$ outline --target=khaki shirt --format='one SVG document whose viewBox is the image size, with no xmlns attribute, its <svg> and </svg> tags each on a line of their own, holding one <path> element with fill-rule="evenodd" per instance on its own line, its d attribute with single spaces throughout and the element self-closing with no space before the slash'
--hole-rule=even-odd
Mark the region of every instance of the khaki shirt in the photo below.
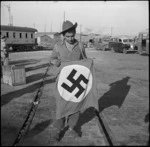
<svg viewBox="0 0 150 147">
<path fill-rule="evenodd" d="M 52 53 L 50 57 L 52 61 L 54 59 L 61 61 L 61 62 L 66 61 L 70 61 L 81 60 L 83 55 L 82 56 L 81 49 L 83 53 L 86 58 L 85 50 L 82 43 L 81 43 L 76 40 L 76 41 L 72 50 L 73 51 L 68 50 L 67 46 L 66 48 L 65 40 L 64 40 L 60 42 L 59 42 L 56 44 L 55 45 Z"/>
</svg>

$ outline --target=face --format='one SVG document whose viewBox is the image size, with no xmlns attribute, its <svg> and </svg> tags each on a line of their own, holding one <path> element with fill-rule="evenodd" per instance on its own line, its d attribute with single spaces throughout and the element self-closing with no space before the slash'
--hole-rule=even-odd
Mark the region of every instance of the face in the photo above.
<svg viewBox="0 0 150 147">
<path fill-rule="evenodd" d="M 70 44 L 74 44 L 75 40 L 75 32 L 73 31 L 71 32 L 66 32 L 64 36 L 65 40 Z"/>
</svg>

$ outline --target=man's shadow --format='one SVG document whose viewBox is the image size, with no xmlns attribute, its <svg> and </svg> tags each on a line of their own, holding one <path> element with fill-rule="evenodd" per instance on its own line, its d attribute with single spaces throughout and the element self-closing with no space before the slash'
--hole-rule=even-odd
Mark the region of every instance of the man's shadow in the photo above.
<svg viewBox="0 0 150 147">
<path fill-rule="evenodd" d="M 130 89 L 130 85 L 127 84 L 130 78 L 131 77 L 127 77 L 123 78 L 123 79 L 110 84 L 109 86 L 111 86 L 108 92 L 104 93 L 104 95 L 98 100 L 99 108 L 99 113 L 100 113 L 105 109 L 112 106 L 118 106 L 119 109 L 122 105 Z M 81 127 L 86 123 L 87 123 L 94 118 L 96 114 L 95 113 L 95 109 L 92 107 L 91 107 L 87 109 L 82 113 L 81 114 L 79 120 L 75 128 L 75 130 L 80 134 L 78 135 L 82 136 Z"/>
<path fill-rule="evenodd" d="M 108 85 L 111 86 L 108 92 L 105 93 L 99 100 L 99 113 L 103 111 L 106 108 L 112 106 L 118 106 L 119 109 L 122 105 L 129 91 L 131 86 L 126 84 L 129 82 L 127 81 L 129 81 L 130 77 L 127 77 L 123 79 L 110 84 Z"/>
<path fill-rule="evenodd" d="M 144 121 L 146 122 L 144 123 L 149 123 L 149 112 L 145 117 Z M 147 141 L 147 146 L 149 146 L 150 144 L 150 140 Z M 150 129 L 148 124 L 148 132 L 150 132 Z"/>
<path fill-rule="evenodd" d="M 32 137 L 40 133 L 46 129 L 52 122 L 52 120 L 50 119 L 43 121 L 35 125 L 32 129 L 27 132 L 26 137 L 27 138 Z"/>
</svg>

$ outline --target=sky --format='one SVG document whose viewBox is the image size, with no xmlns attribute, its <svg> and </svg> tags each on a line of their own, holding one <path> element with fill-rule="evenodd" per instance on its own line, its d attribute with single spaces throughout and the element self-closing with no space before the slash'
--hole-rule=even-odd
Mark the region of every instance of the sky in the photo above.
<svg viewBox="0 0 150 147">
<path fill-rule="evenodd" d="M 12 20 L 14 26 L 30 27 L 35 28 L 40 32 L 60 32 L 62 29 L 62 24 L 64 20 L 69 20 L 74 24 L 78 22 L 77 33 L 83 32 L 81 33 L 94 33 L 112 35 L 137 35 L 139 32 L 149 28 L 149 8 L 148 1 L 1 1 L 1 25 L 9 25 L 9 16 L 8 5 L 10 5 L 10 12 L 13 19 Z"/>
</svg>

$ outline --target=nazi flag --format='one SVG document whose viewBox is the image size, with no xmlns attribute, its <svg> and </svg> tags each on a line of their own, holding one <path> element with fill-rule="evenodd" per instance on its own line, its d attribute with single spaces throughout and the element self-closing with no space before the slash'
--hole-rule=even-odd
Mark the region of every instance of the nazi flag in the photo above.
<svg viewBox="0 0 150 147">
<path fill-rule="evenodd" d="M 78 102 L 82 101 L 91 89 L 92 85 L 92 75 L 90 71 L 87 67 L 80 65 L 68 65 L 61 69 L 60 75 L 58 80 L 58 84 L 57 86 L 60 96 L 67 101 Z"/>
<path fill-rule="evenodd" d="M 91 59 L 87 59 L 85 60 L 77 61 L 65 62 L 61 64 L 60 71 L 58 76 L 56 80 L 56 83 L 54 87 L 54 93 L 56 100 L 56 118 L 58 119 L 71 114 L 89 107 L 95 107 L 98 111 L 98 99 L 96 81 L 95 77 L 95 73 L 93 65 L 93 60 Z"/>
</svg>

